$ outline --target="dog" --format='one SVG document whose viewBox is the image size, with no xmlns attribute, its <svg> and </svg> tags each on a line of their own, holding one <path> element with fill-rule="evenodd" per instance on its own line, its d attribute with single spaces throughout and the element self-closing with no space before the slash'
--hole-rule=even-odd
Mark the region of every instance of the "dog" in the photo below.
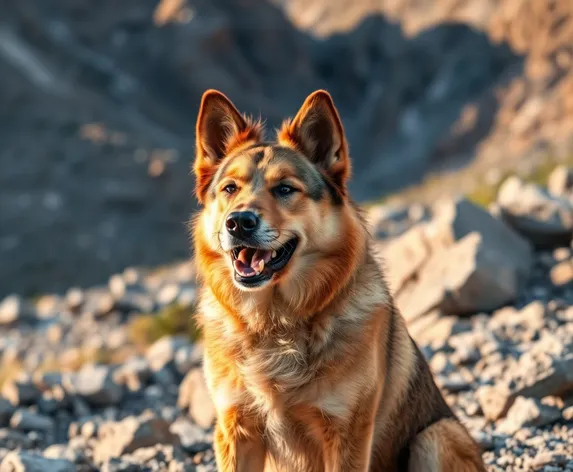
<svg viewBox="0 0 573 472">
<path fill-rule="evenodd" d="M 445 402 L 418 347 L 410 337 L 404 320 L 396 307 L 371 249 L 371 240 L 363 215 L 346 190 L 352 167 L 343 125 L 329 92 L 319 89 L 307 97 L 295 117 L 284 122 L 273 141 L 265 141 L 262 124 L 240 113 L 224 93 L 210 89 L 203 94 L 196 124 L 195 193 L 201 207 L 191 223 L 197 270 L 201 283 L 197 319 L 204 336 L 204 372 L 208 390 L 215 407 L 214 450 L 219 471 L 229 472 L 290 471 L 299 472 L 364 472 L 368 471 L 451 472 L 485 471 L 479 448 Z"/>
</svg>

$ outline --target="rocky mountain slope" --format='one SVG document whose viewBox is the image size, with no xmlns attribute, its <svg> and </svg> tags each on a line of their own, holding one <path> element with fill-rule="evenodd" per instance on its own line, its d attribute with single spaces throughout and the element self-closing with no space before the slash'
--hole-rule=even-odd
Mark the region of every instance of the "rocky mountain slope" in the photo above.
<svg viewBox="0 0 573 472">
<path fill-rule="evenodd" d="M 506 44 L 521 60 L 505 64 L 502 76 L 505 80 L 494 82 L 474 100 L 468 100 L 461 109 L 455 125 L 438 138 L 438 145 L 429 152 L 439 160 L 461 157 L 468 152 L 491 165 L 513 165 L 526 153 L 571 153 L 571 135 L 573 131 L 573 67 L 571 45 L 573 41 L 573 4 L 565 0 L 540 0 L 535 2 L 524 0 L 470 0 L 438 1 L 396 0 L 387 2 L 339 0 L 324 3 L 320 0 L 277 0 L 288 13 L 290 19 L 302 29 L 323 37 L 352 30 L 377 15 L 399 23 L 405 36 L 409 38 L 428 37 L 444 25 L 461 24 L 485 35 L 492 45 Z M 443 88 L 453 87 L 464 74 L 466 67 L 461 65 L 444 75 Z"/>
<path fill-rule="evenodd" d="M 298 108 L 307 93 L 322 86 L 331 91 L 344 119 L 355 161 L 352 191 L 357 200 L 370 199 L 418 180 L 426 171 L 470 159 L 477 143 L 487 134 L 498 112 L 495 106 L 478 113 L 478 123 L 453 141 L 466 143 L 462 146 L 448 144 L 459 132 L 451 127 L 472 103 L 490 103 L 496 86 L 507 82 L 522 68 L 524 51 L 504 43 L 494 43 L 486 29 L 481 31 L 468 24 L 436 21 L 429 30 L 409 36 L 395 16 L 366 11 L 367 19 L 325 39 L 301 28 L 287 13 L 291 7 L 262 0 L 164 0 L 80 2 L 69 0 L 33 0 L 22 2 L 2 0 L 0 26 L 0 224 L 0 293 L 62 290 L 70 283 L 85 286 L 103 281 L 107 274 L 134 264 L 152 265 L 188 256 L 187 238 L 183 226 L 194 206 L 188 170 L 193 150 L 193 125 L 200 95 L 206 88 L 215 87 L 227 93 L 243 111 L 266 116 L 270 128 Z"/>
<path fill-rule="evenodd" d="M 462 198 L 445 200 L 430 207 L 420 204 L 396 208 L 375 205 L 368 214 L 378 254 L 387 270 L 388 280 L 411 333 L 422 350 L 449 404 L 482 446 L 489 472 L 573 471 L 573 169 L 560 168 L 551 175 L 549 189 L 523 183 L 517 176 L 503 182 L 495 204 L 489 212 Z M 63 295 L 47 294 L 33 300 L 11 295 L 0 302 L 0 471 L 48 472 L 87 471 L 215 471 L 212 442 L 213 408 L 202 381 L 200 335 L 191 322 L 196 296 L 193 261 L 152 272 L 130 269 L 112 276 L 107 284 L 83 290 L 73 286 Z"/>
</svg>

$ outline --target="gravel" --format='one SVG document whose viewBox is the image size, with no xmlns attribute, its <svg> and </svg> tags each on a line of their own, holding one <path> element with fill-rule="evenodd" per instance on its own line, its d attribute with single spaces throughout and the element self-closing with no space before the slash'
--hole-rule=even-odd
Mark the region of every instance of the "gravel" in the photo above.
<svg viewBox="0 0 573 472">
<path fill-rule="evenodd" d="M 0 397 L 0 471 L 216 471 L 212 443 L 214 412 L 201 372 L 202 348 L 200 343 L 192 342 L 181 320 L 165 318 L 169 312 L 191 317 L 197 291 L 192 260 L 153 272 L 133 269 L 112 276 L 107 285 L 85 289 L 71 288 L 62 295 L 48 293 L 32 301 L 11 295 L 0 304 L 10 322 L 0 326 L 0 362 L 6 374 Z M 461 201 L 450 202 L 448 217 L 439 219 L 439 209 L 410 220 L 398 233 L 378 240 L 381 257 L 396 261 L 386 267 L 399 306 L 409 320 L 410 332 L 427 358 L 447 401 L 483 448 L 488 471 L 573 471 L 573 286 L 555 275 L 560 264 L 573 264 L 572 244 L 531 249 L 534 245 L 503 222 Z M 453 283 L 446 287 L 442 284 L 425 307 L 413 300 L 430 278 L 421 275 L 447 269 Z M 517 274 L 509 296 L 498 296 L 508 280 L 495 271 Z M 514 247 L 491 265 L 487 255 L 504 253 L 505 244 Z M 412 266 L 399 266 L 401 258 L 384 255 L 386 251 L 409 255 L 403 262 Z M 381 210 L 371 213 L 379 218 L 395 218 L 391 212 Z M 374 217 L 370 224 L 379 228 L 388 226 Z M 479 245 L 463 243 L 475 237 Z M 480 280 L 493 290 L 484 291 Z M 450 261 L 446 269 L 440 259 Z M 492 237 L 489 231 L 507 239 Z M 415 317 L 407 310 L 414 306 Z"/>
</svg>

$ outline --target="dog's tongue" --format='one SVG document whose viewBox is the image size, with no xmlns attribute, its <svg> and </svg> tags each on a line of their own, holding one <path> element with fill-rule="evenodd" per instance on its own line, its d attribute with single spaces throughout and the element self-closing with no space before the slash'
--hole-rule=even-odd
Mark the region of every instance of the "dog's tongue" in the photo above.
<svg viewBox="0 0 573 472">
<path fill-rule="evenodd" d="M 265 264 L 271 260 L 272 252 L 265 250 L 249 248 L 244 248 L 239 253 L 237 257 L 234 261 L 234 268 L 238 274 L 244 277 L 249 277 L 258 275 L 263 271 Z"/>
</svg>

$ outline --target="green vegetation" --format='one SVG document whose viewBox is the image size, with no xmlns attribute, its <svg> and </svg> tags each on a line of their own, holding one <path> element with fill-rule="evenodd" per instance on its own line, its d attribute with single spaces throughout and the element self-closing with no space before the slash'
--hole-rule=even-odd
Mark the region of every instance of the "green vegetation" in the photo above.
<svg viewBox="0 0 573 472">
<path fill-rule="evenodd" d="M 457 195 L 464 195 L 476 204 L 487 208 L 495 200 L 499 189 L 508 176 L 517 175 L 525 181 L 543 186 L 547 185 L 548 179 L 553 170 L 560 165 L 573 166 L 573 152 L 565 156 L 557 157 L 550 151 L 541 158 L 530 159 L 530 168 L 525 171 L 516 169 L 517 161 L 500 162 L 497 168 L 499 175 L 494 179 L 487 179 L 486 176 L 492 164 L 486 166 L 486 162 L 477 162 L 459 170 L 448 172 L 428 174 L 420 183 L 413 185 L 393 194 L 384 194 L 379 198 L 364 204 L 365 207 L 383 204 L 410 204 L 414 202 L 430 203 L 441 197 L 451 197 Z M 527 162 L 525 157 L 520 163 Z"/>
<path fill-rule="evenodd" d="M 567 158 L 559 160 L 551 156 L 547 156 L 547 158 L 532 167 L 530 171 L 520 175 L 523 181 L 545 187 L 548 183 L 548 178 L 558 165 L 573 166 L 573 154 Z M 513 173 L 505 170 L 495 184 L 480 183 L 472 191 L 466 194 L 467 198 L 476 204 L 481 206 L 486 207 L 495 201 L 499 189 L 503 182 Z"/>
<path fill-rule="evenodd" d="M 495 201 L 500 187 L 510 174 L 511 173 L 504 173 L 499 179 L 496 183 L 485 183 L 479 184 L 470 192 L 465 195 L 470 201 L 479 206 L 486 208 Z"/>
<path fill-rule="evenodd" d="M 129 322 L 128 331 L 129 339 L 139 348 L 145 348 L 159 339 L 164 336 L 173 335 L 187 335 L 191 341 L 195 341 L 200 338 L 200 331 L 195 323 L 194 317 L 195 311 L 194 307 L 187 307 L 177 304 L 173 304 L 166 307 L 157 314 L 148 314 L 136 316 Z"/>
<path fill-rule="evenodd" d="M 64 354 L 57 357 L 53 355 L 46 356 L 35 372 L 51 372 L 55 371 L 74 372 L 80 370 L 85 364 L 119 364 L 125 361 L 131 353 L 128 345 L 124 348 L 114 349 L 115 350 L 100 348 L 80 347 L 68 349 Z"/>
</svg>

